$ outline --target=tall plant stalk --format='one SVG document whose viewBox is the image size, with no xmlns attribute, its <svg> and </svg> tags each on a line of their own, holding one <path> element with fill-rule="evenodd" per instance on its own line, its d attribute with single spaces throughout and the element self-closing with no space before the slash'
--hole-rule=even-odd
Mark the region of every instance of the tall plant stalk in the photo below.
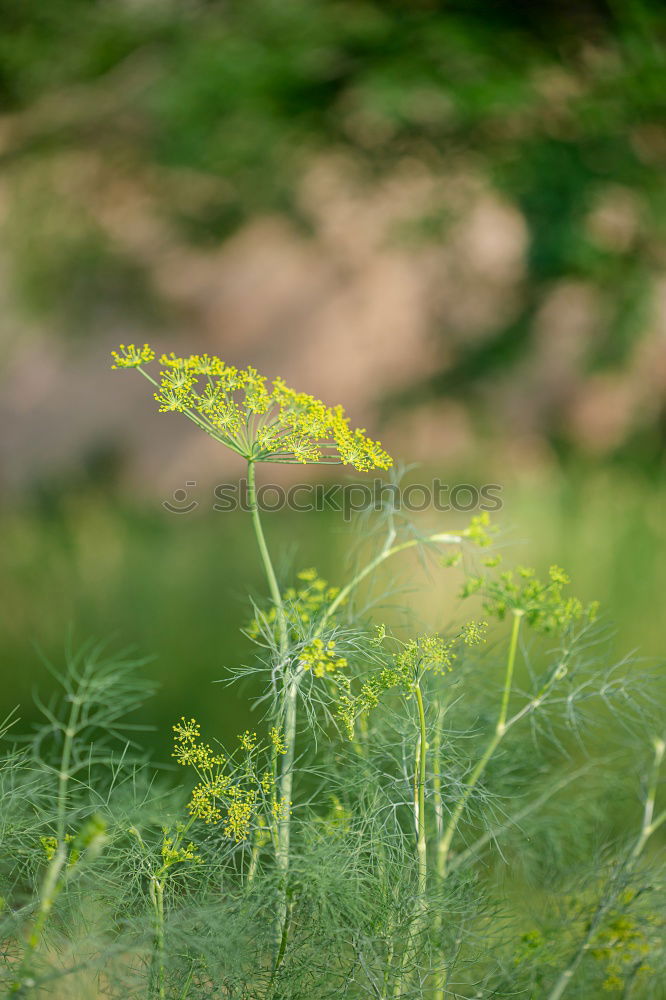
<svg viewBox="0 0 666 1000">
<path fill-rule="evenodd" d="M 257 502 L 255 464 L 254 460 L 248 460 L 248 507 L 251 514 L 254 531 L 272 599 L 276 610 L 278 629 L 280 654 L 285 655 L 288 645 L 288 636 L 283 603 L 281 593 L 266 541 Z"/>
<path fill-rule="evenodd" d="M 283 958 L 288 938 L 288 878 L 290 862 L 291 814 L 297 721 L 298 692 L 303 672 L 299 667 L 292 671 L 285 662 L 286 679 L 283 688 L 281 711 L 284 730 L 285 752 L 282 757 L 279 787 L 282 808 L 277 830 L 276 861 L 281 884 L 276 925 L 276 956 L 274 971 L 279 967 Z M 419 906 L 423 911 L 427 882 L 427 847 L 425 813 L 426 724 L 422 692 L 417 683 L 416 694 L 419 717 L 419 740 L 415 773 L 415 814 L 417 829 L 417 839 Z M 288 650 L 289 638 L 283 600 L 263 529 L 257 500 L 255 462 L 248 460 L 248 506 L 252 517 L 253 527 L 272 600 L 276 610 L 280 654 L 285 659 Z M 397 544 L 391 544 L 391 536 L 380 553 L 361 569 L 342 589 L 324 612 L 315 634 L 320 635 L 328 621 L 360 583 L 391 556 L 415 547 L 423 541 L 445 544 L 461 543 L 461 536 L 438 532 L 423 540 L 416 538 Z"/>
<path fill-rule="evenodd" d="M 77 729 L 82 701 L 80 693 L 71 696 L 71 706 L 68 718 L 63 730 L 63 746 L 59 765 L 56 810 L 56 844 L 55 851 L 46 870 L 40 894 L 38 911 L 29 934 L 17 976 L 9 993 L 26 996 L 31 989 L 30 969 L 34 955 L 40 943 L 44 929 L 53 909 L 54 904 L 66 881 L 67 847 L 65 838 L 66 834 L 67 800 L 69 785 L 71 779 L 70 768 L 74 739 Z"/>
<path fill-rule="evenodd" d="M 599 903 L 588 925 L 586 933 L 548 995 L 547 1000 L 560 1000 L 568 990 L 580 965 L 593 943 L 594 939 L 607 915 L 616 902 L 626 883 L 627 877 L 631 875 L 649 839 L 666 820 L 666 809 L 655 819 L 654 812 L 660 770 L 666 748 L 665 740 L 659 739 L 654 742 L 654 756 L 646 795 L 640 832 L 629 855 L 610 888 Z"/>
<path fill-rule="evenodd" d="M 282 759 L 279 786 L 281 809 L 277 828 L 276 861 L 280 882 L 275 938 L 276 946 L 275 969 L 280 964 L 286 944 L 287 922 L 287 897 L 290 854 L 291 810 L 297 717 L 297 707 L 299 676 L 291 671 L 287 663 L 283 663 L 286 678 L 283 687 L 281 711 L 283 722 L 285 750 Z M 257 501 L 255 463 L 251 459 L 248 463 L 248 504 L 260 555 L 277 616 L 279 649 L 281 657 L 284 662 L 288 649 L 288 632 L 281 592 L 265 538 Z"/>
<path fill-rule="evenodd" d="M 415 799 L 414 806 L 416 825 L 418 869 L 418 879 L 417 883 L 420 909 L 425 908 L 425 899 L 427 888 L 428 862 L 425 805 L 426 768 L 427 752 L 427 740 L 425 710 L 423 696 L 420 684 L 417 680 L 414 691 L 418 710 L 419 734 L 417 745 L 415 775 Z"/>
<path fill-rule="evenodd" d="M 520 609 L 513 609 L 513 622 L 507 659 L 501 705 L 494 733 L 487 747 L 469 776 L 457 801 L 437 846 L 437 870 L 441 883 L 446 879 L 448 872 L 448 859 L 454 837 L 457 831 L 466 806 L 477 784 L 511 724 L 517 720 L 517 716 L 507 726 L 507 715 L 513 680 L 520 628 L 524 612 Z M 446 993 L 447 968 L 445 962 L 435 973 L 435 982 L 433 1000 L 444 1000 Z"/>
<path fill-rule="evenodd" d="M 414 682 L 413 691 L 417 707 L 418 731 L 415 752 L 413 791 L 413 809 L 416 840 L 417 872 L 417 893 L 406 945 L 399 960 L 393 992 L 394 999 L 401 996 L 408 963 L 416 951 L 418 937 L 424 928 L 427 918 L 428 849 L 425 807 L 426 774 L 427 760 L 427 731 L 424 700 L 420 680 Z"/>
<path fill-rule="evenodd" d="M 494 733 L 486 749 L 475 766 L 464 785 L 463 790 L 455 805 L 438 847 L 438 873 L 442 881 L 447 877 L 448 857 L 454 837 L 467 804 L 484 771 L 510 726 L 517 718 L 507 724 L 508 707 L 512 686 L 520 626 L 524 612 L 520 609 L 513 609 L 513 623 L 505 673 L 504 687 L 500 710 Z"/>
<path fill-rule="evenodd" d="M 162 879 L 152 875 L 149 885 L 149 894 L 153 911 L 154 930 L 153 953 L 151 972 L 151 997 L 160 1000 L 164 1000 L 165 994 L 165 958 L 164 919 L 164 884 Z"/>
</svg>

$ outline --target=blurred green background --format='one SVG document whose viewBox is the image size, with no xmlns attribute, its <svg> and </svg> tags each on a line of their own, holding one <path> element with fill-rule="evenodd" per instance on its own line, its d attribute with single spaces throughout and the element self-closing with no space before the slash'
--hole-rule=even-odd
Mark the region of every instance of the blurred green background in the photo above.
<svg viewBox="0 0 666 1000">
<path fill-rule="evenodd" d="M 261 595 L 263 584 L 246 518 L 212 510 L 212 489 L 241 471 L 178 416 L 158 415 L 139 378 L 109 371 L 108 351 L 119 342 L 151 340 L 159 350 L 216 352 L 232 363 L 251 363 L 347 409 L 398 458 L 423 463 L 419 477 L 502 486 L 501 523 L 519 561 L 566 566 L 584 599 L 598 598 L 617 629 L 618 651 L 639 648 L 651 659 L 663 655 L 662 599 L 666 589 L 664 442 L 666 438 L 666 12 L 661 2 L 492 3 L 177 0 L 0 0 L 0 302 L 2 521 L 0 622 L 2 713 L 18 703 L 29 720 L 31 688 L 51 684 L 32 644 L 57 661 L 68 635 L 107 637 L 156 657 L 147 669 L 163 686 L 145 712 L 161 754 L 174 717 L 194 714 L 219 734 L 247 722 L 243 692 L 210 685 L 253 653 L 239 630 L 249 615 L 248 591 Z M 340 516 L 281 512 L 268 515 L 268 531 L 285 568 L 314 565 L 334 583 L 341 579 L 350 543 Z M 455 615 L 455 586 L 435 579 L 414 605 L 434 625 Z M 161 504 L 183 487 L 200 502 L 192 514 L 170 514 Z M 269 469 L 266 481 L 290 482 L 288 473 Z"/>
</svg>

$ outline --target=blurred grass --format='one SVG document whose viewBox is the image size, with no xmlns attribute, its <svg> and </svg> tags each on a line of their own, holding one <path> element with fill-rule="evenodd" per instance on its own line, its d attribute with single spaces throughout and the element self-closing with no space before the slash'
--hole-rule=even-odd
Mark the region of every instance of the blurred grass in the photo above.
<svg viewBox="0 0 666 1000">
<path fill-rule="evenodd" d="M 4 653 L 0 674 L 0 716 L 18 704 L 25 725 L 33 716 L 32 689 L 47 693 L 52 683 L 34 647 L 57 664 L 67 638 L 106 637 L 155 657 L 145 669 L 161 683 L 160 692 L 146 708 L 144 722 L 156 729 L 146 740 L 166 762 L 171 725 L 181 714 L 197 716 L 207 730 L 222 738 L 251 724 L 246 691 L 212 684 L 224 676 L 224 667 L 251 661 L 252 646 L 239 630 L 252 614 L 247 592 L 262 597 L 265 591 L 247 515 L 200 509 L 192 514 L 173 515 L 160 507 L 138 507 L 110 491 L 87 488 L 34 501 L 21 510 L 5 512 L 0 567 L 0 640 Z M 576 592 L 585 600 L 600 599 L 604 613 L 617 627 L 618 651 L 638 650 L 650 659 L 663 656 L 663 626 L 658 614 L 660 595 L 666 592 L 666 531 L 664 482 L 607 468 L 602 471 L 515 479 L 503 489 L 503 511 L 495 518 L 505 530 L 508 563 L 528 563 L 542 570 L 555 561 L 572 575 Z M 285 570 L 313 565 L 332 583 L 342 580 L 351 540 L 344 532 L 341 515 L 283 511 L 266 516 L 268 537 Z M 434 626 L 447 624 L 456 611 L 450 602 L 459 582 L 449 577 L 440 584 L 435 580 L 405 598 Z M 438 524 L 463 524 L 470 515 L 440 515 Z"/>
</svg>

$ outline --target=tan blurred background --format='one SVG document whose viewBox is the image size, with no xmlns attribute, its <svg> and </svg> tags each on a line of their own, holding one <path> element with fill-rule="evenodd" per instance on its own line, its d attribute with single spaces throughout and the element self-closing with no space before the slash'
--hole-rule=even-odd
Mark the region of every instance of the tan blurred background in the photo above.
<svg viewBox="0 0 666 1000">
<path fill-rule="evenodd" d="M 650 658 L 662 654 L 660 608 L 665 587 L 664 442 L 666 431 L 666 149 L 664 11 L 660 3 L 486 4 L 144 0 L 0 2 L 0 215 L 2 555 L 3 709 L 27 700 L 32 682 L 49 685 L 32 643 L 57 659 L 68 634 L 115 637 L 157 657 L 149 668 L 164 684 L 148 715 L 161 731 L 180 713 L 237 718 L 238 702 L 220 690 L 220 709 L 211 705 L 211 682 L 252 652 L 239 630 L 248 613 L 247 586 L 261 594 L 261 579 L 244 517 L 212 511 L 211 487 L 241 474 L 225 452 L 176 415 L 159 415 L 142 379 L 109 370 L 109 350 L 120 342 L 152 342 L 159 351 L 220 353 L 229 363 L 252 364 L 346 409 L 399 459 L 423 466 L 409 477 L 502 486 L 501 524 L 518 562 L 561 563 L 572 571 L 585 598 L 599 597 L 618 630 L 618 649 L 640 646 Z M 270 514 L 269 531 L 285 566 L 317 565 L 332 580 L 340 577 L 348 544 L 339 516 Z M 451 619 L 456 585 L 432 582 L 418 611 L 433 623 Z M 171 515 L 161 504 L 189 481 L 200 506 L 190 515 Z"/>
</svg>

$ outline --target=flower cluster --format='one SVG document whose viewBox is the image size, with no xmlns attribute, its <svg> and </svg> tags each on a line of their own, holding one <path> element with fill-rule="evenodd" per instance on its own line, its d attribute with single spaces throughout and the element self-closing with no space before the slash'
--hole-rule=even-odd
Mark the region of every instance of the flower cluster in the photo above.
<svg viewBox="0 0 666 1000">
<path fill-rule="evenodd" d="M 163 828 L 163 839 L 161 849 L 161 853 L 163 868 L 165 870 L 177 864 L 189 862 L 200 864 L 204 862 L 196 852 L 196 846 L 190 842 L 186 844 L 181 842 L 181 837 L 185 830 L 184 824 L 177 824 L 175 835 L 168 827 Z"/>
<path fill-rule="evenodd" d="M 290 463 L 340 463 L 350 465 L 361 471 L 390 468 L 392 460 L 379 443 L 366 436 L 364 429 L 353 429 L 341 406 L 330 407 L 309 394 L 296 392 L 277 377 L 270 383 L 251 366 L 241 369 L 228 365 L 218 357 L 206 355 L 177 356 L 173 354 L 162 355 L 159 361 L 161 368 L 157 380 L 142 368 L 156 357 L 149 346 L 121 345 L 119 352 L 113 352 L 114 368 L 137 368 L 154 383 L 160 412 L 184 412 L 214 438 L 252 461 Z"/>
<path fill-rule="evenodd" d="M 605 966 L 605 978 L 601 987 L 606 991 L 623 990 L 629 977 L 644 976 L 656 971 L 649 965 L 648 957 L 652 949 L 644 929 L 635 917 L 617 910 L 611 914 L 605 925 L 597 934 L 591 948 L 591 955 Z"/>
<path fill-rule="evenodd" d="M 180 765 L 193 767 L 199 780 L 192 791 L 188 805 L 188 811 L 191 817 L 213 825 L 221 824 L 224 836 L 239 842 L 247 839 L 253 829 L 266 822 L 261 813 L 262 809 L 274 819 L 279 818 L 287 806 L 275 797 L 275 774 L 269 769 L 260 776 L 256 767 L 258 756 L 267 749 L 259 745 L 257 734 L 248 730 L 238 736 L 240 761 L 235 764 L 231 758 L 216 752 L 201 739 L 199 724 L 193 719 L 183 719 L 174 726 L 174 757 Z M 284 734 L 275 726 L 269 732 L 269 746 L 274 753 L 286 753 Z M 183 850 L 177 843 L 168 849 Z"/>
<path fill-rule="evenodd" d="M 327 581 L 319 577 L 315 568 L 309 568 L 298 572 L 297 577 L 301 586 L 287 588 L 283 595 L 283 613 L 293 641 L 297 642 L 306 634 L 322 612 L 339 594 L 339 588 L 329 585 Z M 250 638 L 258 639 L 262 632 L 262 627 L 266 626 L 276 635 L 278 624 L 278 615 L 276 607 L 271 607 L 268 611 L 253 619 L 248 626 L 247 633 Z"/>
<path fill-rule="evenodd" d="M 286 753 L 287 747 L 284 732 L 274 725 L 269 732 L 269 738 L 272 746 L 276 754 L 283 755 Z"/>
<path fill-rule="evenodd" d="M 311 672 L 316 677 L 322 678 L 328 673 L 332 673 L 349 665 L 347 659 L 336 654 L 336 643 L 333 639 L 326 642 L 320 638 L 315 638 L 305 645 L 300 653 L 300 663 L 303 669 Z"/>
<path fill-rule="evenodd" d="M 112 366 L 113 369 L 128 368 L 136 368 L 153 361 L 155 357 L 155 352 L 145 343 L 141 348 L 134 345 L 125 345 L 121 344 L 119 347 L 119 352 L 113 351 L 112 356 L 114 362 Z"/>
<path fill-rule="evenodd" d="M 534 569 L 521 567 L 516 570 L 501 573 L 497 579 L 487 580 L 483 577 L 474 577 L 467 581 L 461 596 L 468 596 L 478 590 L 483 591 L 485 611 L 502 621 L 510 611 L 521 611 L 525 616 L 527 622 L 538 631 L 548 633 L 565 629 L 578 621 L 594 621 L 598 611 L 598 602 L 593 602 L 585 607 L 577 597 L 565 595 L 564 590 L 570 583 L 569 577 L 559 566 L 550 566 L 548 581 L 543 582 L 538 579 Z"/>
<path fill-rule="evenodd" d="M 447 639 L 437 635 L 429 634 L 410 640 L 398 654 L 374 676 L 366 680 L 355 696 L 351 692 L 351 682 L 345 677 L 339 679 L 338 685 L 341 691 L 338 701 L 337 716 L 351 741 L 353 737 L 356 719 L 376 707 L 383 693 L 398 687 L 407 698 L 412 694 L 423 673 L 430 673 L 436 676 L 442 676 L 450 671 L 463 646 L 473 646 L 485 641 L 487 623 L 471 621 L 462 626 L 457 635 Z M 379 626 L 374 641 L 382 642 L 386 636 L 385 626 Z"/>
<path fill-rule="evenodd" d="M 435 675 L 444 675 L 451 670 L 461 645 L 473 646 L 485 641 L 485 634 L 488 623 L 472 621 L 463 625 L 459 633 L 451 639 L 445 639 L 438 635 L 426 635 L 410 640 L 396 659 L 396 671 L 406 682 L 417 677 L 420 672 L 429 672 Z"/>
<path fill-rule="evenodd" d="M 622 893 L 616 905 L 607 913 L 589 944 L 588 953 L 598 964 L 603 979 L 600 984 L 604 992 L 622 991 L 626 997 L 631 984 L 639 985 L 653 979 L 656 973 L 649 960 L 663 940 L 664 918 L 660 912 L 653 911 L 637 890 L 628 886 Z M 521 945 L 513 959 L 518 966 L 526 960 L 533 964 L 546 965 L 552 956 L 555 932 L 552 927 L 544 930 L 534 928 L 521 936 Z M 580 895 L 565 897 L 567 923 L 577 938 L 587 933 L 589 926 L 590 907 L 595 906 L 588 892 L 581 899 Z"/>
<path fill-rule="evenodd" d="M 497 530 L 495 526 L 491 525 L 490 517 L 487 511 L 481 513 L 472 517 L 468 526 L 462 531 L 462 536 L 474 544 L 481 548 L 490 546 L 493 540 L 493 536 Z"/>
<path fill-rule="evenodd" d="M 226 816 L 223 828 L 224 836 L 237 842 L 246 841 L 250 832 L 258 793 L 253 789 L 245 789 L 233 786 L 229 789 Z"/>
<path fill-rule="evenodd" d="M 200 771 L 209 771 L 216 767 L 225 765 L 226 760 L 223 755 L 215 753 L 209 745 L 201 741 L 199 723 L 194 719 L 187 720 L 183 717 L 180 722 L 173 726 L 174 736 L 174 750 L 172 755 L 176 758 L 177 762 L 183 766 L 189 765 Z"/>
<path fill-rule="evenodd" d="M 58 845 L 58 839 L 54 836 L 41 836 L 40 841 L 46 860 L 51 861 L 54 857 L 56 853 Z M 73 835 L 67 834 L 65 837 L 65 843 L 71 843 L 74 839 Z"/>
<path fill-rule="evenodd" d="M 77 834 L 65 834 L 64 838 L 67 854 L 67 867 L 72 868 L 80 859 L 84 851 L 97 855 L 107 841 L 107 825 L 105 820 L 96 814 L 87 819 Z M 40 836 L 40 843 L 47 861 L 53 860 L 58 849 L 58 839 L 54 836 Z"/>
</svg>

